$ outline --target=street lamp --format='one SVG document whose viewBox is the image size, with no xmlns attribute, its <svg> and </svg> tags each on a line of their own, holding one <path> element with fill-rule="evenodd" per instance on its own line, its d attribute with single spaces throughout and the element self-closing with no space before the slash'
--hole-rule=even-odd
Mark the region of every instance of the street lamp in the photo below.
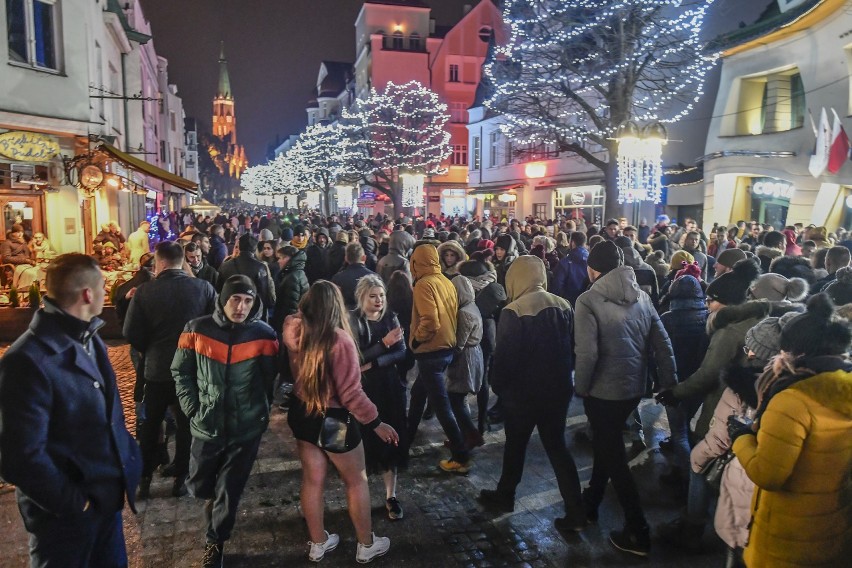
<svg viewBox="0 0 852 568">
<path fill-rule="evenodd" d="M 662 191 L 661 179 L 662 169 L 662 148 L 668 141 L 667 129 L 660 122 L 653 122 L 640 129 L 634 121 L 627 121 L 618 128 L 615 139 L 618 143 L 618 203 L 640 203 L 644 201 L 650 201 L 656 204 L 660 203 Z"/>
</svg>

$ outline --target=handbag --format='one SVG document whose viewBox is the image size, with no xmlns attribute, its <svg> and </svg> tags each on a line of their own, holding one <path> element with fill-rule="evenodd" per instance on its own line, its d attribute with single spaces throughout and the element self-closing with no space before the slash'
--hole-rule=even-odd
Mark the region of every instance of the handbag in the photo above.
<svg viewBox="0 0 852 568">
<path fill-rule="evenodd" d="M 317 443 L 317 446 L 326 451 L 333 453 L 344 453 L 352 449 L 348 443 L 352 414 L 341 408 L 327 408 L 323 415 Z"/>
<path fill-rule="evenodd" d="M 700 469 L 699 474 L 703 476 L 706 482 L 717 494 L 720 490 L 723 473 L 727 465 L 736 457 L 730 448 L 726 452 L 712 459 Z"/>
</svg>

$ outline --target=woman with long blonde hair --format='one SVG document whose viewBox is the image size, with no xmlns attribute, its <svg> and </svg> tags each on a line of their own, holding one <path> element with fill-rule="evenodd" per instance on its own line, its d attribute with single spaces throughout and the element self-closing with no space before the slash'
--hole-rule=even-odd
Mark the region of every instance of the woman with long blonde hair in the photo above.
<svg viewBox="0 0 852 568">
<path fill-rule="evenodd" d="M 299 313 L 287 318 L 284 325 L 284 341 L 288 349 L 294 384 L 294 399 L 288 414 L 288 422 L 296 439 L 303 472 L 301 495 L 301 504 L 310 536 L 309 560 L 316 562 L 336 548 L 340 540 L 338 534 L 329 534 L 324 528 L 324 484 L 329 460 L 338 471 L 346 487 L 348 508 L 357 536 L 356 560 L 363 564 L 386 553 L 391 545 L 388 538 L 375 536 L 371 529 L 369 488 L 367 482 L 364 453 L 359 425 L 373 430 L 380 439 L 391 444 L 399 444 L 398 432 L 379 419 L 377 408 L 364 393 L 361 387 L 361 366 L 359 353 L 351 334 L 348 315 L 339 289 L 329 281 L 318 280 L 301 300 Z M 344 448 L 335 450 L 320 447 L 323 424 L 333 418 L 347 424 Z"/>
</svg>

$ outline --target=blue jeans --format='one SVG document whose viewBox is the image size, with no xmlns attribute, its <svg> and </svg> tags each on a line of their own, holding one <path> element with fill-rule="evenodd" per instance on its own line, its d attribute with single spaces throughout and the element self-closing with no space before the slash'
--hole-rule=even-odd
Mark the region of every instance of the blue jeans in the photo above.
<svg viewBox="0 0 852 568">
<path fill-rule="evenodd" d="M 449 441 L 453 460 L 465 464 L 469 459 L 469 453 L 465 447 L 464 440 L 454 414 L 452 412 L 445 384 L 445 372 L 453 358 L 453 350 L 441 350 L 416 356 L 418 367 L 418 376 L 412 387 L 409 408 L 408 438 L 411 442 L 415 436 L 425 408 L 427 398 Z"/>
<path fill-rule="evenodd" d="M 690 469 L 690 459 L 691 445 L 689 439 L 689 423 L 700 405 L 701 401 L 683 401 L 679 404 L 675 406 L 667 406 L 665 409 L 671 433 L 671 440 L 674 452 L 674 464 L 685 472 Z"/>
<path fill-rule="evenodd" d="M 711 501 L 714 496 L 701 473 L 695 473 L 690 467 L 689 472 L 689 484 L 686 514 L 686 520 L 689 524 L 700 525 L 704 525 L 710 518 L 709 512 L 711 504 Z"/>
</svg>

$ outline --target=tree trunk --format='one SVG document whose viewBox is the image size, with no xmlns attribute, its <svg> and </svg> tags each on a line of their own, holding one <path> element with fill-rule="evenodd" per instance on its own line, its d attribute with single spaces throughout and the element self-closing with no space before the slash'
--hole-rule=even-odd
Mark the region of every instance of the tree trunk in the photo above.
<svg viewBox="0 0 852 568">
<path fill-rule="evenodd" d="M 398 184 L 391 183 L 388 187 L 390 191 L 390 195 L 393 206 L 393 218 L 396 219 L 399 215 L 399 214 L 404 212 L 402 202 L 401 187 L 398 187 Z"/>
<path fill-rule="evenodd" d="M 326 218 L 330 216 L 330 186 L 326 185 L 323 191 L 324 196 L 322 209 L 324 214 Z"/>
</svg>

